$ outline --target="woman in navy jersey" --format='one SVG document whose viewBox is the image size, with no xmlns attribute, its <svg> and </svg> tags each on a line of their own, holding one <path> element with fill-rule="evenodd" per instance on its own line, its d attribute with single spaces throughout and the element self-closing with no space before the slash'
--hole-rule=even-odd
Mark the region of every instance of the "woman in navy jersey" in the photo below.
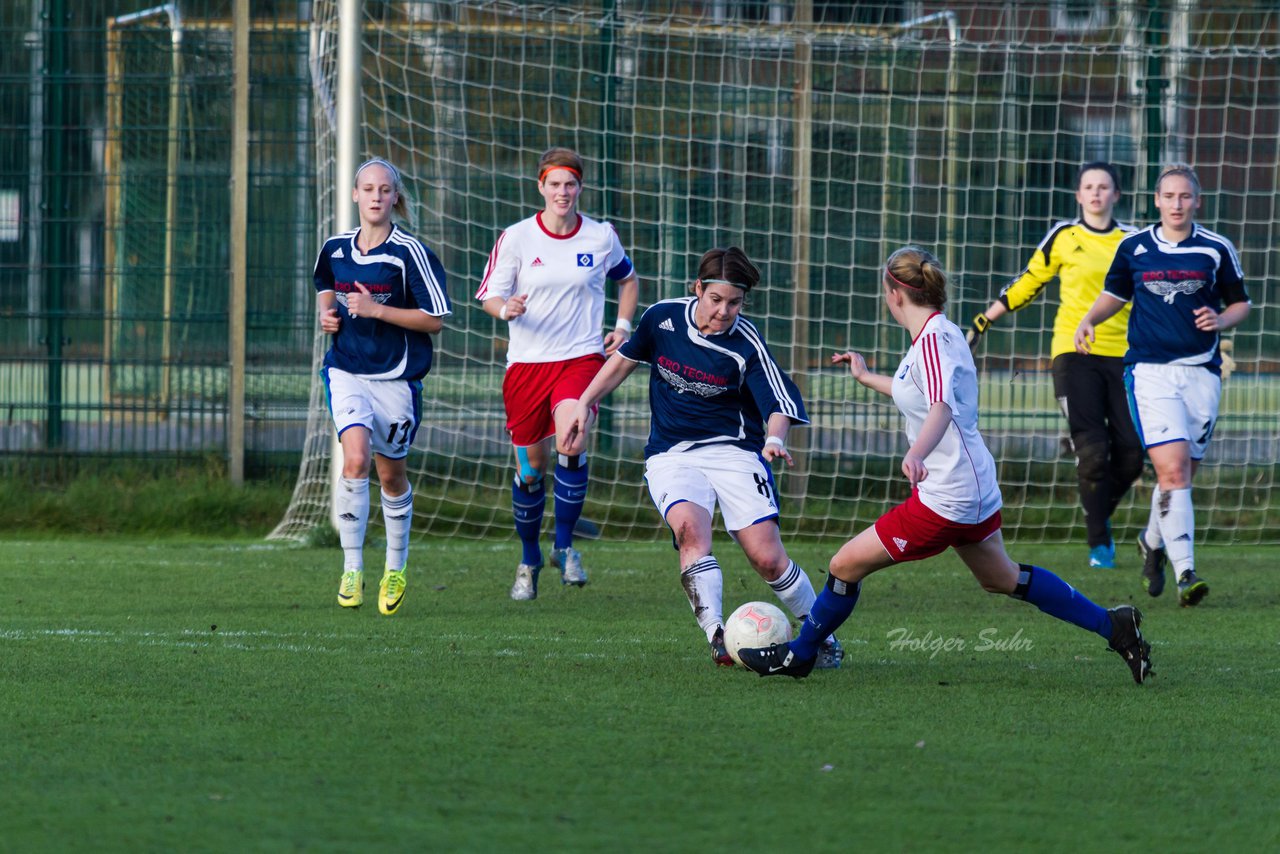
<svg viewBox="0 0 1280 854">
<path fill-rule="evenodd" d="M 724 642 L 721 569 L 712 551 L 712 518 L 718 503 L 725 524 L 752 564 L 794 616 L 804 617 L 816 597 L 808 575 L 788 557 L 779 535 L 777 500 L 770 464 L 776 458 L 792 463 L 785 442 L 790 425 L 809 423 L 797 387 L 774 360 L 756 327 L 740 313 L 747 293 L 759 283 L 760 273 L 740 248 L 714 249 L 701 256 L 692 296 L 661 301 L 645 311 L 632 337 L 610 358 L 578 400 L 559 441 L 571 450 L 584 446 L 595 406 L 643 362 L 650 364 L 651 433 L 645 449 L 646 481 L 656 506 L 671 529 L 680 560 L 682 585 L 717 666 L 733 666 Z M 838 667 L 844 652 L 833 636 L 822 638 L 821 667 Z"/>
<path fill-rule="evenodd" d="M 392 220 L 408 218 L 402 179 L 393 164 L 375 157 L 357 168 L 352 198 L 359 211 L 359 228 L 326 239 L 313 270 L 321 330 L 333 336 L 322 367 L 330 410 L 342 446 L 343 462 L 335 500 L 344 565 L 338 596 L 339 605 L 354 609 L 363 603 L 363 551 L 369 508 L 369 472 L 371 463 L 377 467 L 387 542 L 385 570 L 380 584 L 379 609 L 382 614 L 393 615 L 403 601 L 408 543 L 413 511 L 413 493 L 406 472 L 406 458 L 421 420 L 421 381 L 432 365 L 432 335 L 441 332 L 444 316 L 451 314 L 444 269 L 434 253 Z"/>
<path fill-rule="evenodd" d="M 860 353 L 835 353 L 832 363 L 848 365 L 853 378 L 871 390 L 892 398 L 904 417 L 909 446 L 900 468 L 912 490 L 908 498 L 844 545 L 830 561 L 829 576 L 797 638 L 790 643 L 738 651 L 742 663 L 761 675 L 807 676 L 814 667 L 820 643 L 852 614 L 865 577 L 892 565 L 925 559 L 952 547 L 985 590 L 1030 602 L 1046 613 L 1100 635 L 1126 662 L 1139 685 L 1150 672 L 1149 644 L 1140 633 L 1141 614 L 1132 605 L 1103 610 L 1044 567 L 1017 563 L 1007 555 L 1001 531 L 1001 496 L 995 475 L 995 464 L 978 431 L 978 383 L 973 358 L 962 331 L 941 313 L 946 300 L 946 277 L 936 257 L 920 248 L 906 247 L 891 254 L 881 273 L 881 284 L 889 312 L 911 337 L 910 348 L 892 375 L 872 373 Z"/>
<path fill-rule="evenodd" d="M 1099 325 L 1132 303 L 1125 358 L 1125 381 L 1134 422 L 1157 477 L 1148 525 L 1137 541 L 1143 559 L 1142 582 L 1150 597 L 1160 596 L 1165 585 L 1165 562 L 1172 562 L 1181 606 L 1195 606 L 1208 594 L 1208 585 L 1196 573 L 1193 548 L 1195 527 L 1190 483 L 1205 453 L 1216 424 L 1221 393 L 1221 333 L 1243 322 L 1251 310 L 1239 258 L 1231 241 L 1194 222 L 1202 188 L 1192 168 L 1181 165 L 1165 168 L 1157 181 L 1155 199 L 1161 221 L 1125 238 L 1120 244 L 1100 294 L 1078 326 L 1074 339 L 1079 353 L 1093 352 Z"/>
<path fill-rule="evenodd" d="M 572 454 L 551 442 L 605 358 L 629 337 L 640 288 L 632 264 L 611 224 L 586 217 L 578 211 L 584 167 L 578 153 L 558 146 L 543 153 L 538 164 L 538 189 L 545 202 L 544 210 L 506 229 L 494 244 L 477 295 L 486 313 L 506 323 L 509 336 L 503 398 L 517 469 L 511 490 L 515 528 L 523 549 L 510 595 L 515 600 L 535 600 L 543 561 L 540 538 L 546 499 L 544 483 L 547 466 L 554 458 L 555 530 L 551 562 L 560 570 L 562 584 L 581 587 L 589 581 L 579 551 L 573 547 L 574 529 L 581 515 L 588 484 L 588 466 L 585 446 Z M 615 326 L 602 337 L 607 281 L 617 288 L 618 305 Z"/>
</svg>

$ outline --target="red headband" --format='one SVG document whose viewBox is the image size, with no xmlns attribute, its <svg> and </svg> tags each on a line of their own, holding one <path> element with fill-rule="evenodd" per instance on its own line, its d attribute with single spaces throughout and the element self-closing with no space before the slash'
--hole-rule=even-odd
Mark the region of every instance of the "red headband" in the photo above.
<svg viewBox="0 0 1280 854">
<path fill-rule="evenodd" d="M 581 171 L 571 166 L 563 165 L 547 165 L 541 172 L 538 179 L 540 183 L 544 181 L 546 175 L 550 172 L 559 169 L 563 169 L 570 172 L 581 182 L 582 178 Z"/>
<path fill-rule="evenodd" d="M 900 280 L 895 276 L 892 273 L 886 265 L 885 269 L 885 273 L 892 281 L 900 286 L 917 291 L 923 291 L 924 287 L 909 284 Z"/>
</svg>

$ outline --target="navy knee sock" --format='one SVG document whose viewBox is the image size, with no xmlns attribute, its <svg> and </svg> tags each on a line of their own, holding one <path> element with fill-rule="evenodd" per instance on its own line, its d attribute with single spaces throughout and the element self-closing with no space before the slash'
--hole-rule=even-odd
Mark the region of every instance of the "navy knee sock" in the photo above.
<svg viewBox="0 0 1280 854">
<path fill-rule="evenodd" d="M 554 515 L 555 519 L 555 535 L 554 546 L 557 550 L 572 546 L 574 529 L 582 513 L 588 482 L 587 455 L 583 453 L 572 457 L 560 454 L 554 471 L 555 483 L 554 489 L 555 499 Z"/>
<path fill-rule="evenodd" d="M 545 488 L 542 479 L 533 484 L 525 484 L 518 475 L 512 484 L 512 505 L 516 531 L 521 541 L 523 550 L 522 563 L 532 566 L 540 566 L 543 561 L 539 541 L 546 500 Z"/>
<path fill-rule="evenodd" d="M 814 658 L 822 642 L 847 620 L 857 603 L 860 594 L 861 582 L 850 584 L 829 574 L 826 583 L 816 599 L 808 616 L 802 624 L 799 636 L 791 642 L 790 647 L 797 657 L 803 660 Z"/>
<path fill-rule="evenodd" d="M 1011 596 L 1029 602 L 1045 613 L 1095 633 L 1109 641 L 1111 634 L 1111 620 L 1107 611 L 1091 601 L 1049 570 L 1033 565 L 1019 564 L 1020 569 L 1018 585 Z"/>
</svg>

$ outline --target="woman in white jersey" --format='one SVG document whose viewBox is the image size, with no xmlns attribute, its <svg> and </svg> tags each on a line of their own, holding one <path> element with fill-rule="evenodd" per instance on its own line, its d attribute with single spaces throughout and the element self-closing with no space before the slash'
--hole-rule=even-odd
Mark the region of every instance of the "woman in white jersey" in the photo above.
<svg viewBox="0 0 1280 854">
<path fill-rule="evenodd" d="M 799 390 L 775 361 L 756 327 L 740 313 L 747 294 L 759 283 L 760 272 L 739 247 L 710 249 L 700 260 L 692 296 L 661 301 L 646 309 L 632 337 L 610 358 L 578 400 L 566 430 L 560 433 L 560 443 L 571 450 L 584 446 L 595 406 L 643 362 L 649 364 L 650 436 L 645 448 L 645 478 L 653 501 L 670 528 L 679 557 L 682 587 L 711 649 L 712 661 L 719 666 L 733 666 L 723 632 L 722 571 L 712 551 L 712 521 L 718 504 L 725 525 L 754 568 L 796 618 L 806 616 L 816 597 L 810 579 L 789 557 L 780 537 L 777 499 L 770 464 L 775 459 L 793 462 L 784 442 L 791 424 L 809 423 Z M 817 667 L 838 668 L 844 652 L 835 637 L 826 637 L 819 646 Z"/>
<path fill-rule="evenodd" d="M 510 593 L 512 600 L 535 600 L 543 558 L 539 539 L 546 502 L 545 473 L 554 452 L 555 528 L 552 562 L 560 570 L 562 583 L 582 587 L 588 580 L 579 552 L 573 548 L 574 528 L 581 515 L 588 484 L 587 453 L 570 453 L 552 443 L 557 432 L 567 421 L 574 404 L 609 355 L 629 338 L 640 286 L 632 265 L 612 225 L 582 216 L 577 207 L 583 184 L 583 161 L 573 150 L 558 147 L 547 150 L 539 159 L 537 184 L 545 209 L 505 230 L 494 244 L 477 295 L 487 313 L 507 324 L 509 339 L 503 397 L 517 468 L 512 487 L 512 508 L 523 552 Z M 602 337 L 607 281 L 616 286 L 618 307 L 614 328 Z"/>
<path fill-rule="evenodd" d="M 995 464 L 978 431 L 978 384 L 973 360 L 963 332 L 941 313 L 946 300 L 946 277 L 936 258 L 921 248 L 906 247 L 891 254 L 881 274 L 884 297 L 892 316 L 911 336 L 911 347 L 891 377 L 870 372 L 861 354 L 848 352 L 832 355 L 833 364 L 847 364 L 853 377 L 862 385 L 892 398 L 905 418 L 909 447 L 900 467 L 912 490 L 908 499 L 844 545 L 830 561 L 828 580 L 795 641 L 738 652 L 743 663 L 761 675 L 807 676 L 814 666 L 820 642 L 850 617 L 865 577 L 885 567 L 934 556 L 951 546 L 985 590 L 1027 601 L 1046 613 L 1100 635 L 1126 662 L 1139 685 L 1150 672 L 1149 645 L 1140 634 L 1141 613 L 1127 604 L 1105 611 L 1045 568 L 1015 562 L 1006 554 L 1001 531 L 1001 497 L 995 476 Z"/>
<path fill-rule="evenodd" d="M 359 228 L 326 239 L 317 259 L 314 274 L 321 330 L 333 337 L 322 368 L 331 414 L 342 445 L 343 463 L 335 500 L 344 565 L 337 601 L 344 607 L 357 608 L 363 601 L 363 549 L 369 509 L 369 471 L 371 462 L 376 466 L 381 487 L 381 507 L 386 530 L 386 564 L 380 587 L 379 612 L 394 615 L 403 600 L 408 543 L 413 511 L 413 493 L 406 472 L 406 458 L 420 423 L 422 378 L 431 368 L 433 349 L 431 335 L 441 332 L 444 316 L 451 312 L 443 268 L 436 255 L 392 220 L 408 218 L 400 174 L 391 163 L 376 157 L 357 168 L 352 198 L 359 211 Z"/>
</svg>

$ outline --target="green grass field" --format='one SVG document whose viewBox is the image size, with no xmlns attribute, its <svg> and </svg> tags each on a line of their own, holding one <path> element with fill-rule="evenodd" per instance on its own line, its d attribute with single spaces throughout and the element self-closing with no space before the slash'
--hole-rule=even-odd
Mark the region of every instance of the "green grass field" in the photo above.
<svg viewBox="0 0 1280 854">
<path fill-rule="evenodd" d="M 713 668 L 678 584 L 673 553 L 666 545 L 595 542 L 583 546 L 593 583 L 580 591 L 545 583 L 539 601 L 514 604 L 506 595 L 517 553 L 513 542 L 414 543 L 407 601 L 395 618 L 380 617 L 372 597 L 354 614 L 335 605 L 339 552 L 230 541 L 70 538 L 27 540 L 0 540 L 0 721 L 0 851 L 193 851 L 370 850 L 689 851 L 1274 850 L 1280 842 L 1280 772 L 1275 549 L 1203 547 L 1198 562 L 1214 590 L 1201 609 L 1180 611 L 1171 595 L 1151 601 L 1136 586 L 1136 557 L 1123 548 L 1121 571 L 1082 569 L 1083 546 L 1013 548 L 1015 556 L 1050 566 L 1101 604 L 1135 601 L 1143 608 L 1157 676 L 1140 688 L 1103 641 L 1017 602 L 983 593 L 952 556 L 881 573 L 866 584 L 859 608 L 841 633 L 848 653 L 843 669 L 796 681 Z M 727 541 L 721 541 L 727 606 L 772 596 Z M 793 550 L 818 585 L 835 542 Z M 907 632 L 924 648 L 891 644 Z"/>
</svg>

